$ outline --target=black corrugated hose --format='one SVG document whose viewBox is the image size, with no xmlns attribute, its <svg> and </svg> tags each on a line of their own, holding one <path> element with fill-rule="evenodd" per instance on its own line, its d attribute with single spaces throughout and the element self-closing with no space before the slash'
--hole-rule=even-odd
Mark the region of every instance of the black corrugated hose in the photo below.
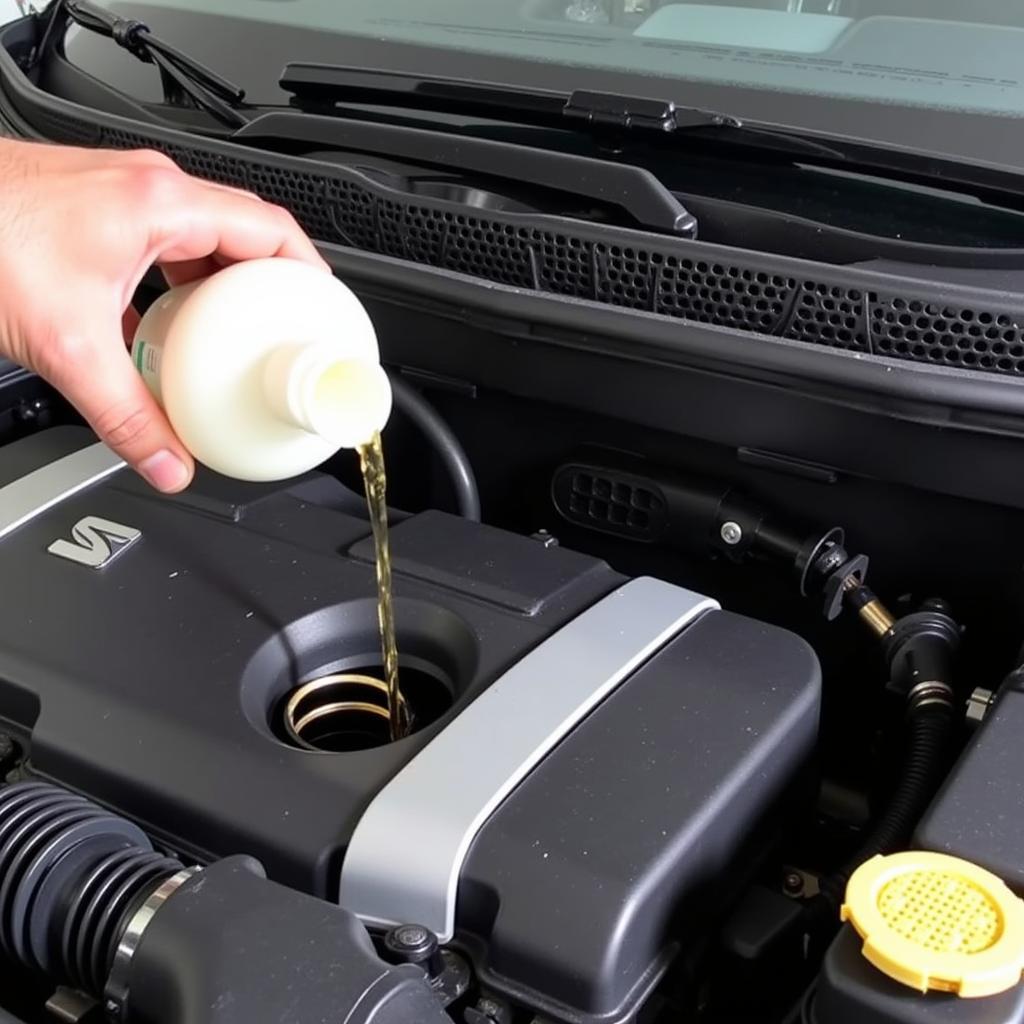
<svg viewBox="0 0 1024 1024">
<path fill-rule="evenodd" d="M 146 898 L 160 883 L 184 868 L 180 861 L 155 851 L 147 837 L 136 825 L 67 790 L 43 781 L 23 781 L 0 787 L 0 957 L 95 996 L 101 996 L 124 926 Z"/>
<path fill-rule="evenodd" d="M 819 883 L 823 906 L 818 910 L 827 912 L 834 921 L 844 898 L 847 882 L 858 866 L 878 854 L 886 854 L 904 848 L 910 840 L 915 827 L 931 800 L 942 777 L 954 727 L 953 707 L 949 702 L 943 701 L 924 705 L 912 710 L 907 723 L 907 745 L 901 773 L 893 795 L 880 818 L 874 825 L 855 855 L 844 866 Z"/>
<path fill-rule="evenodd" d="M 956 693 L 953 683 L 953 665 L 961 632 L 944 601 L 930 598 L 916 611 L 896 620 L 881 638 L 893 686 L 906 694 L 906 744 L 902 766 L 892 795 L 880 817 L 871 825 L 855 856 L 820 883 L 820 895 L 809 907 L 812 928 L 817 922 L 836 924 L 850 875 L 863 863 L 876 855 L 894 853 L 910 843 L 916 826 L 934 796 L 947 768 L 947 759 L 956 726 Z"/>
</svg>

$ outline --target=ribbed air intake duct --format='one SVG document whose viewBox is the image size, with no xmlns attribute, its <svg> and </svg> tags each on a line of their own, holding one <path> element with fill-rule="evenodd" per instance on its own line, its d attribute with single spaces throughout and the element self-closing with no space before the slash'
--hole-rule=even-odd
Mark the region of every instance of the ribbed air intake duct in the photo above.
<svg viewBox="0 0 1024 1024">
<path fill-rule="evenodd" d="M 451 1024 L 438 991 L 424 971 L 408 962 L 395 967 L 379 957 L 365 928 L 355 916 L 341 908 L 267 880 L 259 863 L 247 857 L 228 857 L 201 868 L 186 868 L 176 859 L 158 854 L 138 827 L 57 786 L 32 780 L 0 788 L 0 956 L 44 975 L 54 984 L 64 984 L 101 999 L 107 1015 L 115 1021 L 165 1024 L 261 1024 L 286 1020 L 299 1024 L 331 1021 L 340 1024 Z M 454 986 L 452 999 L 465 990 Z"/>
<path fill-rule="evenodd" d="M 8 958 L 62 983 L 97 996 L 102 995 L 119 940 L 135 911 L 160 884 L 184 868 L 177 859 L 158 854 L 139 827 L 106 811 L 84 798 L 44 782 L 31 781 L 0 788 L 0 946 Z"/>
</svg>

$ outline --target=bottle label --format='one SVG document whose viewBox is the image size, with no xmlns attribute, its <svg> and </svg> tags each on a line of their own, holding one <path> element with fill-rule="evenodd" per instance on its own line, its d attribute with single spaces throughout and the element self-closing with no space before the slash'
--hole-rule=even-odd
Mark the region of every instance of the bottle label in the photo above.
<svg viewBox="0 0 1024 1024">
<path fill-rule="evenodd" d="M 160 376 L 160 369 L 162 357 L 162 350 L 160 346 L 138 339 L 135 344 L 132 355 L 136 368 L 151 391 L 158 401 L 161 399 Z"/>
</svg>

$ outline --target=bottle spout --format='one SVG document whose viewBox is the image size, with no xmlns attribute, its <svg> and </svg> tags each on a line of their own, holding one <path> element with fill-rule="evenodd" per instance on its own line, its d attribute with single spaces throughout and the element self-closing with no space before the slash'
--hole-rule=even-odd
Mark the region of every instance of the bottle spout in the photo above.
<svg viewBox="0 0 1024 1024">
<path fill-rule="evenodd" d="M 371 359 L 339 356 L 334 346 L 294 344 L 280 347 L 271 353 L 265 365 L 263 379 L 266 396 L 276 415 L 285 422 L 297 426 L 339 448 L 357 448 L 366 443 L 387 424 L 392 406 L 392 390 L 388 376 L 379 363 Z"/>
</svg>

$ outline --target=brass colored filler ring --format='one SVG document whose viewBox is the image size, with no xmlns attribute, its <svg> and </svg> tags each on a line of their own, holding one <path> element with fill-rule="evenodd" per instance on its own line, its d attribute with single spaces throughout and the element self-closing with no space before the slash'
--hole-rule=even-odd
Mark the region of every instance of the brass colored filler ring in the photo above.
<svg viewBox="0 0 1024 1024">
<path fill-rule="evenodd" d="M 361 673 L 334 673 L 310 681 L 298 687 L 289 697 L 284 710 L 284 725 L 289 738 L 298 745 L 309 750 L 324 749 L 309 738 L 315 726 L 352 716 L 362 715 L 380 719 L 386 729 L 390 721 L 387 684 L 381 680 Z M 406 705 L 404 696 L 399 695 L 400 704 Z"/>
</svg>

